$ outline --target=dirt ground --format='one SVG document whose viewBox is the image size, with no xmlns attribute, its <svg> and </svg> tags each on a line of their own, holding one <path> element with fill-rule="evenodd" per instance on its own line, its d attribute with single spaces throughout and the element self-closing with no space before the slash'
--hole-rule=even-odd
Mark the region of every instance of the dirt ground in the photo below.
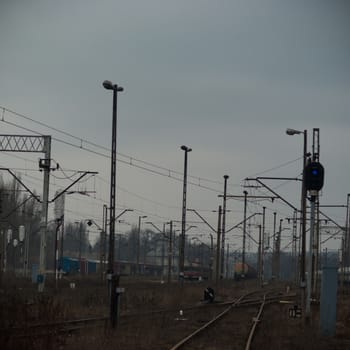
<svg viewBox="0 0 350 350">
<path fill-rule="evenodd" d="M 293 350 L 310 349 L 325 350 L 350 349 L 350 297 L 339 295 L 337 309 L 336 336 L 331 338 L 320 337 L 319 305 L 312 305 L 311 311 L 312 317 L 309 323 L 302 318 L 295 318 L 289 317 L 289 309 L 294 305 L 284 304 L 273 304 L 267 307 L 263 316 L 263 320 L 259 326 L 253 345 L 252 349 L 280 349 Z"/>
<path fill-rule="evenodd" d="M 108 315 L 107 287 L 98 280 L 75 279 L 76 289 L 69 289 L 70 280 L 63 281 L 56 291 L 49 283 L 47 292 L 40 296 L 30 284 L 14 280 L 0 286 L 0 330 L 16 327 L 24 327 L 34 323 L 46 323 L 63 320 Z M 168 343 L 164 340 L 167 330 L 172 324 L 174 317 L 160 319 L 155 316 L 144 320 L 141 318 L 114 331 L 102 327 L 68 335 L 56 335 L 22 341 L 4 336 L 3 331 L 0 340 L 0 349 L 36 349 L 68 350 L 73 349 L 95 350 L 124 349 L 167 349 L 171 347 L 165 344 L 175 344 L 186 329 L 186 323 L 181 324 L 178 335 L 175 327 Z M 271 304 L 266 307 L 251 349 L 316 349 L 320 350 L 331 349 L 350 349 L 350 295 L 338 295 L 336 336 L 330 339 L 319 337 L 318 305 L 313 305 L 311 322 L 307 324 L 300 318 L 289 318 L 290 304 Z M 171 308 L 177 310 L 200 303 L 207 282 L 199 282 L 185 283 L 183 289 L 175 282 L 169 285 L 158 280 L 138 280 L 134 278 L 123 278 L 120 285 L 126 289 L 121 299 L 120 314 L 125 315 Z M 237 282 L 233 281 L 223 281 L 216 289 L 217 300 L 228 300 L 256 288 L 256 281 Z M 232 341 L 230 341 L 226 348 L 232 348 Z M 239 337 L 236 332 L 234 337 Z"/>
</svg>

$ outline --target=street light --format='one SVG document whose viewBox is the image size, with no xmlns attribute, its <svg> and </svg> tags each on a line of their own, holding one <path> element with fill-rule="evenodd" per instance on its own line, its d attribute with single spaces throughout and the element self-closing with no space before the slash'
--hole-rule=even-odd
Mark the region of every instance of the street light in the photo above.
<svg viewBox="0 0 350 350">
<path fill-rule="evenodd" d="M 108 90 L 113 90 L 112 130 L 112 136 L 111 159 L 111 172 L 110 195 L 110 229 L 109 246 L 108 269 L 109 277 L 113 276 L 114 264 L 114 251 L 115 229 L 115 218 L 116 196 L 116 152 L 117 124 L 117 98 L 118 92 L 122 92 L 124 89 L 108 80 L 103 81 L 103 87 Z"/>
<path fill-rule="evenodd" d="M 116 168 L 117 124 L 117 98 L 118 92 L 121 92 L 125 89 L 115 84 L 110 81 L 106 80 L 103 83 L 103 87 L 108 90 L 113 90 L 113 99 L 112 122 L 112 136 L 111 159 L 111 172 L 110 195 L 110 226 L 109 249 L 107 278 L 111 281 L 110 286 L 110 316 L 111 322 L 113 329 L 116 325 L 117 315 L 116 309 L 117 307 L 116 300 L 114 290 L 116 289 L 116 285 L 120 282 L 115 282 L 114 271 L 114 257 L 115 225 L 116 192 Z"/>
<path fill-rule="evenodd" d="M 185 152 L 184 159 L 184 167 L 183 188 L 183 196 L 182 215 L 182 219 L 181 240 L 180 244 L 179 265 L 179 275 L 181 280 L 181 284 L 183 282 L 184 274 L 184 261 L 185 243 L 186 221 L 186 207 L 187 185 L 187 167 L 188 153 L 192 151 L 192 149 L 184 145 L 183 145 L 179 148 Z"/>
<path fill-rule="evenodd" d="M 295 130 L 296 129 L 287 128 L 286 130 L 286 134 L 290 135 L 301 134 L 303 133 L 303 131 Z"/>
<path fill-rule="evenodd" d="M 301 200 L 302 222 L 302 231 L 301 238 L 302 236 L 301 249 L 301 256 L 300 277 L 300 285 L 303 289 L 305 286 L 305 266 L 306 244 L 306 190 L 304 182 L 304 170 L 306 166 L 307 158 L 308 154 L 307 153 L 307 130 L 301 131 L 289 128 L 285 130 L 287 135 L 297 135 L 302 134 L 304 135 L 303 146 L 303 158 L 302 187 Z"/>
</svg>

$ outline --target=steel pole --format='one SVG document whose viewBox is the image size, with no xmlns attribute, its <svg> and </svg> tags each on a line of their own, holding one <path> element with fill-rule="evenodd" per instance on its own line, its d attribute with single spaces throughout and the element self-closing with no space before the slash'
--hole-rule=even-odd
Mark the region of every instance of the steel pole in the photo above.
<svg viewBox="0 0 350 350">
<path fill-rule="evenodd" d="M 173 223 L 171 220 L 170 222 L 169 237 L 169 241 L 168 258 L 168 283 L 172 282 L 171 281 L 172 262 L 172 258 L 173 244 L 172 240 L 173 234 L 172 235 L 173 227 Z"/>
<path fill-rule="evenodd" d="M 51 136 L 44 136 L 44 150 L 45 148 L 44 173 L 43 195 L 42 204 L 41 220 L 40 229 L 40 253 L 39 264 L 38 287 L 38 291 L 43 293 L 45 284 L 46 264 L 46 244 L 47 232 L 48 210 L 49 184 L 50 178 L 50 171 L 51 149 Z"/>
<path fill-rule="evenodd" d="M 245 275 L 245 254 L 246 236 L 246 216 L 247 202 L 247 198 L 248 192 L 246 191 L 244 191 L 244 213 L 243 232 L 243 238 L 242 257 L 242 270 L 241 272 L 243 278 Z"/>
<path fill-rule="evenodd" d="M 303 150 L 303 164 L 302 187 L 302 199 L 301 203 L 302 207 L 302 223 L 301 256 L 301 274 L 300 272 L 301 278 L 301 282 L 300 284 L 303 289 L 305 286 L 305 275 L 306 245 L 306 201 L 307 197 L 304 178 L 305 177 L 304 170 L 306 166 L 307 158 L 307 130 L 304 130 L 303 135 L 304 135 Z"/>
<path fill-rule="evenodd" d="M 103 240 L 103 273 L 105 273 L 106 268 L 106 264 L 107 246 L 107 213 L 108 209 L 107 205 L 103 205 L 103 233 L 104 231 Z M 104 275 L 104 277 L 103 280 L 105 277 Z"/>
<path fill-rule="evenodd" d="M 140 238 L 141 222 L 141 216 L 139 216 L 138 225 L 137 242 L 137 252 L 136 267 L 138 275 L 140 273 L 140 269 L 139 265 L 140 261 Z"/>
<path fill-rule="evenodd" d="M 265 246 L 265 217 L 266 207 L 263 207 L 263 217 L 262 230 L 262 234 L 261 251 L 261 279 L 262 287 L 264 284 L 264 264 Z"/>
<path fill-rule="evenodd" d="M 228 175 L 224 175 L 224 187 L 223 204 L 222 223 L 222 228 L 221 233 L 222 237 L 221 242 L 221 274 L 222 278 L 224 276 L 225 268 L 225 238 L 226 218 L 226 211 L 227 191 L 227 181 L 229 177 Z"/>
<path fill-rule="evenodd" d="M 262 275 L 261 269 L 262 267 L 261 261 L 262 253 L 262 246 L 261 242 L 262 238 L 262 227 L 263 226 L 259 225 L 259 236 L 258 253 L 258 262 L 257 266 L 258 276 L 258 286 L 261 287 L 262 287 L 261 277 Z"/>
<path fill-rule="evenodd" d="M 184 275 L 185 252 L 185 242 L 186 220 L 186 209 L 187 187 L 187 170 L 188 154 L 191 150 L 191 149 L 185 146 L 181 146 L 181 149 L 185 151 L 184 158 L 184 168 L 183 187 L 183 191 L 182 212 L 182 216 L 181 237 L 180 241 L 179 262 L 179 274 L 180 282 L 183 283 Z"/>
<path fill-rule="evenodd" d="M 113 88 L 113 100 L 112 123 L 112 136 L 111 159 L 111 169 L 110 192 L 110 227 L 109 234 L 110 232 L 109 241 L 108 271 L 109 277 L 110 279 L 114 272 L 114 255 L 115 229 L 115 221 L 116 183 L 116 148 L 117 126 L 117 88 Z"/>
<path fill-rule="evenodd" d="M 310 237 L 309 250 L 308 267 L 307 288 L 306 306 L 305 311 L 305 316 L 310 319 L 311 313 L 311 306 L 310 308 L 311 300 L 312 278 L 312 265 L 313 257 L 312 259 L 313 253 L 313 240 L 315 224 L 315 199 L 316 199 L 314 195 L 311 195 L 311 200 L 310 198 L 311 205 L 310 226 Z"/>
<path fill-rule="evenodd" d="M 219 206 L 218 215 L 218 221 L 217 236 L 217 240 L 216 259 L 216 267 L 215 272 L 216 276 L 215 277 L 216 284 L 217 286 L 219 281 L 220 267 L 220 255 L 221 249 L 220 251 L 220 246 L 221 238 L 220 240 L 221 230 L 221 220 L 222 210 L 221 206 Z"/>
<path fill-rule="evenodd" d="M 114 273 L 114 262 L 115 240 L 115 226 L 116 194 L 116 172 L 117 126 L 117 98 L 118 92 L 124 91 L 122 87 L 113 84 L 109 81 L 103 81 L 103 87 L 109 90 L 113 90 L 112 124 L 112 134 L 111 157 L 111 169 L 110 192 L 110 231 L 109 244 L 108 267 L 107 276 L 109 289 L 110 303 L 110 320 L 113 329 L 116 325 L 116 292 L 115 288 L 119 283 L 119 276 L 116 280 Z"/>
<path fill-rule="evenodd" d="M 345 225 L 344 237 L 344 241 L 343 264 L 348 267 L 350 262 L 349 255 L 350 242 L 349 241 L 349 210 L 350 194 L 347 194 L 346 216 Z M 348 282 L 348 279 L 346 275 L 345 277 L 345 271 L 344 269 L 343 276 L 343 280 Z"/>
<path fill-rule="evenodd" d="M 274 212 L 273 215 L 274 216 L 273 223 L 273 242 L 272 246 L 273 250 L 272 255 L 272 278 L 275 278 L 276 276 L 276 239 L 276 212 Z"/>
</svg>

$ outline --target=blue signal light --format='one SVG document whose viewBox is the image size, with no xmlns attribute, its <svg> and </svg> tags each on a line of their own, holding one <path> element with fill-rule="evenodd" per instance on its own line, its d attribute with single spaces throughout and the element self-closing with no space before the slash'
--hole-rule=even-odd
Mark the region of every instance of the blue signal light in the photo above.
<svg viewBox="0 0 350 350">
<path fill-rule="evenodd" d="M 307 164 L 305 168 L 303 173 L 304 175 L 304 182 L 306 190 L 311 191 L 319 191 L 322 189 L 324 181 L 324 169 L 322 165 L 318 162 L 312 162 L 308 164 Z"/>
</svg>

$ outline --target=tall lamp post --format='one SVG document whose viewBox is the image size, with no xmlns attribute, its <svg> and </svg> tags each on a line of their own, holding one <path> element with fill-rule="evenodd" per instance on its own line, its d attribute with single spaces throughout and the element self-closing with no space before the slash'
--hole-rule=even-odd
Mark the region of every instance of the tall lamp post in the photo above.
<svg viewBox="0 0 350 350">
<path fill-rule="evenodd" d="M 186 221 L 186 207 L 187 185 L 187 170 L 188 152 L 192 152 L 192 149 L 182 144 L 181 149 L 185 152 L 184 161 L 184 167 L 183 188 L 183 195 L 182 216 L 182 226 L 181 233 L 179 261 L 179 275 L 181 283 L 183 282 L 184 276 L 184 262 L 185 254 L 184 256 L 185 248 L 185 243 Z"/>
<path fill-rule="evenodd" d="M 110 225 L 109 248 L 108 265 L 107 278 L 111 281 L 110 285 L 111 289 L 110 296 L 111 297 L 110 304 L 110 314 L 111 322 L 113 329 L 116 325 L 117 309 L 117 305 L 116 298 L 114 294 L 117 285 L 119 281 L 115 281 L 114 270 L 114 252 L 115 230 L 115 220 L 116 198 L 116 168 L 117 124 L 117 98 L 118 92 L 122 92 L 124 90 L 123 87 L 117 85 L 112 83 L 111 81 L 105 80 L 103 83 L 103 87 L 108 90 L 112 90 L 113 92 L 112 131 L 111 163 L 111 172 L 110 195 Z"/>
<path fill-rule="evenodd" d="M 115 219 L 116 197 L 116 166 L 117 126 L 117 98 L 118 92 L 122 92 L 124 89 L 116 84 L 114 84 L 110 81 L 106 80 L 103 83 L 103 87 L 108 90 L 112 90 L 113 92 L 112 129 L 112 136 L 111 159 L 111 172 L 110 195 L 110 227 L 109 246 L 108 269 L 108 274 L 113 275 L 114 266 L 114 251 L 115 229 Z"/>
<path fill-rule="evenodd" d="M 303 289 L 305 286 L 305 269 L 306 247 L 306 193 L 304 177 L 304 170 L 306 166 L 307 158 L 308 154 L 307 153 L 307 130 L 301 131 L 289 128 L 285 131 L 287 135 L 296 135 L 303 134 L 304 138 L 303 147 L 303 172 L 301 200 L 302 221 L 301 232 L 301 249 L 300 272 L 300 285 Z"/>
</svg>

